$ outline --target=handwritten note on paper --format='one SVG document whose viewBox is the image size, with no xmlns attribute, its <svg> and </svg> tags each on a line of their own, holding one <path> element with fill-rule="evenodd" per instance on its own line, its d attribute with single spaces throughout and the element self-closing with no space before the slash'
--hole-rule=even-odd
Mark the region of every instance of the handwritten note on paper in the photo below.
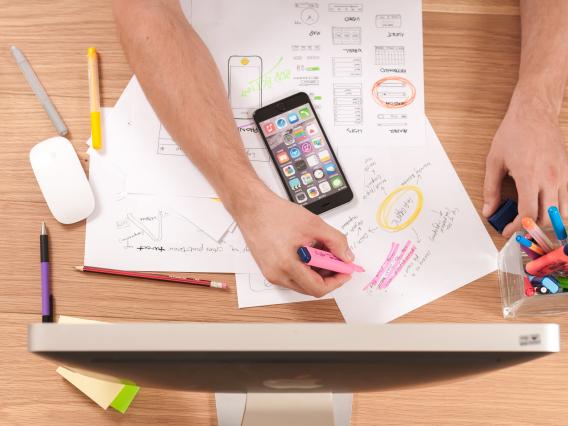
<svg viewBox="0 0 568 426">
<path fill-rule="evenodd" d="M 340 160 L 354 189 L 357 199 L 350 208 L 329 216 L 325 219 L 346 234 L 357 261 L 367 272 L 354 275 L 351 281 L 334 292 L 335 298 L 347 322 L 388 322 L 493 271 L 496 267 L 496 249 L 433 130 L 428 123 L 427 144 L 422 148 L 381 150 L 366 148 L 342 150 Z"/>
</svg>

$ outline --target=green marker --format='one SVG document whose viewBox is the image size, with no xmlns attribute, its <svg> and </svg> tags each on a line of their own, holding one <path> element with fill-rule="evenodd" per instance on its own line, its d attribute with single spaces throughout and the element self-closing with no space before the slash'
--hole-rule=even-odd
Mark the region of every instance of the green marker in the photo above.
<svg viewBox="0 0 568 426">
<path fill-rule="evenodd" d="M 555 276 L 557 277 L 554 278 L 556 278 L 561 288 L 562 287 L 564 289 L 568 289 L 568 277 Z"/>
</svg>

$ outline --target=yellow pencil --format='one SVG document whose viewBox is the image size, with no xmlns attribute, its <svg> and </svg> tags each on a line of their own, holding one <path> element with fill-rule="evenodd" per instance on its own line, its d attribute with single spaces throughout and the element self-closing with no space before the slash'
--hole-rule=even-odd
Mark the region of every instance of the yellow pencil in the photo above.
<svg viewBox="0 0 568 426">
<path fill-rule="evenodd" d="M 100 110 L 99 80 L 98 73 L 98 68 L 97 53 L 95 47 L 90 47 L 88 50 L 88 75 L 89 87 L 90 107 L 92 142 L 92 147 L 97 150 L 102 149 L 101 119 Z"/>
</svg>

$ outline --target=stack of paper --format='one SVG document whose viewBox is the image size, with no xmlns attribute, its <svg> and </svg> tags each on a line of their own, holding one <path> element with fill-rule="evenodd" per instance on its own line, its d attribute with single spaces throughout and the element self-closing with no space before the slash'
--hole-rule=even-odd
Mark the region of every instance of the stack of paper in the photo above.
<svg viewBox="0 0 568 426">
<path fill-rule="evenodd" d="M 323 4 L 276 0 L 234 2 L 229 0 L 183 2 L 184 11 L 211 52 L 225 83 L 244 146 L 259 177 L 280 196 L 286 197 L 268 153 L 247 111 L 302 90 L 309 93 L 354 192 L 355 201 L 325 214 L 321 218 L 346 233 L 357 260 L 366 270 L 333 294 L 347 321 L 386 322 L 494 270 L 497 252 L 424 113 L 421 14 L 421 1 L 365 1 Z M 262 277 L 237 227 L 202 174 L 181 151 L 156 116 L 134 77 L 113 109 L 105 112 L 105 150 L 91 153 L 90 177 L 97 199 L 97 208 L 87 225 L 85 264 L 132 270 L 218 272 L 237 272 L 239 307 L 312 300 L 308 297 L 270 284 Z M 244 73 L 238 63 L 244 57 L 249 65 Z"/>
</svg>

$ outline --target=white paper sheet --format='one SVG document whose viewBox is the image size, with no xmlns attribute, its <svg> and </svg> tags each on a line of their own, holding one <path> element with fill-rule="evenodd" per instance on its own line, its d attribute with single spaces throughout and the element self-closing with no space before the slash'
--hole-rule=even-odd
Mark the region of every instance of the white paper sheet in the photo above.
<svg viewBox="0 0 568 426">
<path fill-rule="evenodd" d="M 89 179 L 96 197 L 96 209 L 88 219 L 85 243 L 85 265 L 131 270 L 167 271 L 218 272 L 253 272 L 258 270 L 243 240 L 235 237 L 230 243 L 216 241 L 232 227 L 231 221 L 225 222 L 223 231 L 214 238 L 196 226 L 188 217 L 192 217 L 191 206 L 180 205 L 172 207 L 172 202 L 159 195 L 128 195 L 125 190 L 125 175 L 114 165 L 119 162 L 113 157 L 122 151 L 114 147 L 128 143 L 129 131 L 121 131 L 120 116 L 109 115 L 109 110 L 104 110 L 105 125 L 103 129 L 104 150 L 90 152 Z M 211 219 L 218 216 L 210 208 L 223 209 L 220 203 L 211 201 L 212 205 L 207 208 L 211 211 Z"/>
<path fill-rule="evenodd" d="M 358 323 L 385 323 L 405 314 L 495 270 L 497 251 L 429 122 L 427 143 L 423 148 L 379 150 L 366 148 L 342 150 L 341 162 L 357 195 L 356 202 L 329 216 L 328 222 L 347 234 L 350 245 L 356 256 L 356 262 L 365 268 L 367 272 L 354 274 L 353 279 L 335 292 L 335 299 L 346 321 Z"/>
<path fill-rule="evenodd" d="M 497 251 L 482 223 L 433 129 L 428 122 L 428 140 L 423 148 L 382 149 L 362 147 L 340 149 L 340 160 L 356 196 L 354 201 L 324 214 L 322 218 L 346 234 L 358 264 L 366 268 L 366 273 L 354 273 L 352 280 L 333 293 L 346 322 L 388 322 L 495 270 Z M 312 298 L 287 290 L 278 290 L 260 275 L 250 274 L 237 274 L 237 284 L 239 308 L 308 300 Z M 390 256 L 391 262 L 384 262 Z"/>
<path fill-rule="evenodd" d="M 299 91 L 306 91 L 311 97 L 332 144 L 336 146 L 410 146 L 423 144 L 425 136 L 423 86 L 421 4 L 420 0 L 391 1 L 363 0 L 356 3 L 337 4 L 302 3 L 289 0 L 240 1 L 221 0 L 183 1 L 183 8 L 214 57 L 226 87 L 235 118 L 250 159 L 260 175 L 270 174 L 269 156 L 251 118 L 252 110 Z M 136 147 L 129 160 L 127 187 L 128 193 L 155 193 L 215 198 L 215 192 L 200 173 L 184 155 L 155 115 L 139 86 L 135 86 L 127 101 L 136 107 L 132 122 Z M 280 180 L 275 176 L 266 183 L 274 190 L 282 190 Z"/>
<path fill-rule="evenodd" d="M 260 274 L 236 274 L 236 279 L 238 306 L 240 308 L 300 302 L 318 300 L 313 297 L 299 293 L 289 289 L 271 284 Z M 333 293 L 330 293 L 319 300 L 334 298 Z"/>
</svg>

